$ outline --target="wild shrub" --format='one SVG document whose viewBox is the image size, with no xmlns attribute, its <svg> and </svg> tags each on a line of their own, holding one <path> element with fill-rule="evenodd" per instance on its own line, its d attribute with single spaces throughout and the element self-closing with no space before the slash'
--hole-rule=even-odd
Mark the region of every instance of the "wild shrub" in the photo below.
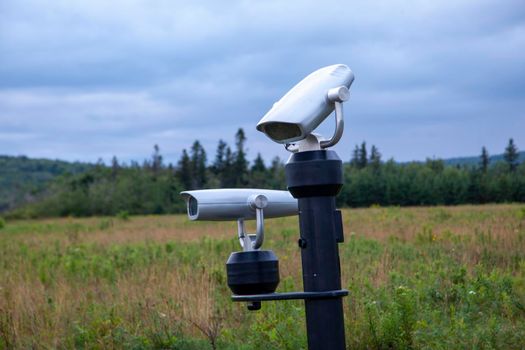
<svg viewBox="0 0 525 350">
<path fill-rule="evenodd" d="M 436 236 L 433 230 L 433 226 L 428 224 L 424 224 L 421 230 L 421 231 L 416 234 L 416 241 L 421 244 L 430 243 L 434 242 L 436 240 Z"/>
<path fill-rule="evenodd" d="M 369 332 L 374 348 L 381 349 L 409 349 L 413 347 L 413 337 L 416 326 L 417 318 L 417 295 L 415 291 L 405 286 L 397 286 L 394 291 L 392 300 L 376 300 L 367 302 L 365 308 Z"/>
<path fill-rule="evenodd" d="M 525 220 L 525 207 L 520 208 L 517 212 L 517 215 L 518 219 L 523 220 Z"/>
<path fill-rule="evenodd" d="M 300 301 L 288 301 L 286 302 L 267 302 L 263 303 L 262 308 L 255 316 L 255 322 L 252 323 L 250 332 L 254 338 L 253 341 L 254 349 L 285 349 L 290 350 L 306 348 L 306 338 L 304 320 L 304 311 Z"/>
<path fill-rule="evenodd" d="M 119 211 L 116 215 L 118 219 L 125 221 L 129 220 L 130 215 L 128 211 L 122 210 L 124 211 Z"/>
</svg>

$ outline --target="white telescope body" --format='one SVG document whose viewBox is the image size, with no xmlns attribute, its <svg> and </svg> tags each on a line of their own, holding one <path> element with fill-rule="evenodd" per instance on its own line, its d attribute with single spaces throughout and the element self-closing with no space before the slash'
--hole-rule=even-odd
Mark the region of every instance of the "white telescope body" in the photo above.
<svg viewBox="0 0 525 350">
<path fill-rule="evenodd" d="M 290 143 L 304 139 L 329 115 L 335 110 L 334 101 L 344 101 L 348 99 L 348 90 L 354 79 L 354 74 L 346 65 L 337 64 L 322 68 L 310 74 L 296 85 L 277 102 L 273 106 L 260 121 L 256 128 L 277 143 Z"/>
<path fill-rule="evenodd" d="M 260 189 L 210 189 L 206 190 L 185 191 L 180 193 L 186 201 L 187 209 L 187 213 L 190 220 L 228 221 L 231 220 L 247 220 L 256 218 L 256 204 L 253 202 L 261 199 L 265 201 L 264 205 L 264 218 L 271 218 L 295 215 L 298 215 L 298 204 L 296 199 L 287 191 Z"/>
</svg>

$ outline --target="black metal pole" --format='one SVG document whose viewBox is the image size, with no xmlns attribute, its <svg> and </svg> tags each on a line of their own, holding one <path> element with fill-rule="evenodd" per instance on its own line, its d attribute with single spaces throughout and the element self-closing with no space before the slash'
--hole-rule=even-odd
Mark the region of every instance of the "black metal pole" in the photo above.
<svg viewBox="0 0 525 350">
<path fill-rule="evenodd" d="M 292 155 L 285 169 L 288 188 L 294 197 L 298 198 L 299 210 L 300 232 L 299 246 L 301 250 L 304 292 L 317 292 L 341 290 L 341 278 L 339 257 L 337 243 L 342 242 L 343 238 L 341 215 L 335 206 L 335 197 L 343 185 L 342 163 L 335 152 L 327 150 L 298 152 Z M 345 339 L 342 297 L 322 299 L 305 299 L 308 343 L 309 350 L 320 350 L 324 349 L 337 350 L 345 350 Z"/>
</svg>

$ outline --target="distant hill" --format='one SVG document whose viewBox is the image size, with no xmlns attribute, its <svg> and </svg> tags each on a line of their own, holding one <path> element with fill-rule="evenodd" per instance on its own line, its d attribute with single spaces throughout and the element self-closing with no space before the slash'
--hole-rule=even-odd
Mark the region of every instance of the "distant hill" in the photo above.
<svg viewBox="0 0 525 350">
<path fill-rule="evenodd" d="M 0 212 L 6 211 L 24 202 L 30 201 L 35 194 L 43 190 L 49 181 L 61 175 L 68 174 L 75 174 L 83 172 L 94 166 L 86 163 L 59 161 L 61 160 L 35 159 L 31 159 L 25 156 L 0 156 Z"/>
<path fill-rule="evenodd" d="M 443 160 L 446 165 L 454 166 L 459 165 L 478 165 L 480 162 L 480 156 L 471 156 L 467 157 L 460 157 L 445 159 Z M 499 161 L 504 161 L 503 154 L 498 154 L 489 157 L 491 165 Z M 520 151 L 518 160 L 521 164 L 521 162 L 525 162 L 525 151 Z"/>
</svg>

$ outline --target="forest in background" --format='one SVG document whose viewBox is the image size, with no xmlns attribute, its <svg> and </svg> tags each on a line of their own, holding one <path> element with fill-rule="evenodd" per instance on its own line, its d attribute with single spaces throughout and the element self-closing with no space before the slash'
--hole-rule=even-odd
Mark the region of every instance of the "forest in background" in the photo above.
<svg viewBox="0 0 525 350">
<path fill-rule="evenodd" d="M 92 164 L 76 162 L 69 162 L 57 160 L 43 159 L 32 159 L 25 156 L 18 156 L 16 157 L 0 155 L 0 213 L 7 211 L 28 202 L 36 200 L 52 181 L 65 174 L 79 174 L 86 171 L 93 166 Z"/>
<path fill-rule="evenodd" d="M 210 159 L 199 141 L 195 141 L 189 150 L 184 150 L 177 164 L 165 164 L 159 147 L 155 145 L 151 158 L 138 163 L 123 164 L 114 156 L 109 166 L 101 162 L 94 165 L 77 163 L 55 170 L 62 174 L 44 185 L 44 181 L 24 195 L 21 207 L 11 206 L 4 216 L 8 218 L 22 218 L 71 216 L 157 214 L 184 212 L 184 203 L 178 193 L 188 189 L 248 187 L 279 189 L 286 189 L 283 161 L 276 156 L 268 165 L 259 153 L 252 163 L 248 161 L 246 153 L 246 138 L 242 128 L 236 132 L 233 149 L 223 140 L 219 141 L 214 157 Z M 368 147 L 365 142 L 356 146 L 344 169 L 345 183 L 338 197 L 338 206 L 362 207 L 374 205 L 389 206 L 445 205 L 514 202 L 525 202 L 525 161 L 511 138 L 500 160 L 491 157 L 484 146 L 477 162 L 467 161 L 463 164 L 448 165 L 446 161 L 428 158 L 425 162 L 396 163 L 393 159 L 384 162 L 378 148 L 374 146 Z M 31 176 L 46 178 L 35 169 L 29 169 Z"/>
</svg>

